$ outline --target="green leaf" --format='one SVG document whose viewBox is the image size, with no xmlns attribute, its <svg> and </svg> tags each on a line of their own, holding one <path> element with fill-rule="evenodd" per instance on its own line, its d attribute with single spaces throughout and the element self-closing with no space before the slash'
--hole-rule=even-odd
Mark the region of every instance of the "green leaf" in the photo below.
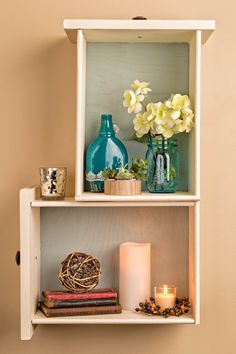
<svg viewBox="0 0 236 354">
<path fill-rule="evenodd" d="M 102 171 L 102 175 L 104 178 L 105 179 L 114 179 L 116 176 L 118 172 L 117 170 L 113 170 L 109 168 L 107 169 L 106 169 Z"/>
<path fill-rule="evenodd" d="M 142 180 L 146 180 L 147 174 L 148 161 L 140 158 L 137 158 L 132 160 L 132 164 L 130 170 L 135 176 L 136 179 Z"/>
<path fill-rule="evenodd" d="M 116 179 L 119 180 L 130 180 L 135 178 L 134 174 L 130 172 L 127 169 L 126 171 L 118 172 L 117 176 L 116 174 Z"/>
<path fill-rule="evenodd" d="M 126 138 L 126 141 L 135 141 L 141 143 L 145 143 L 145 145 L 148 141 L 148 134 L 147 134 L 140 138 L 137 137 L 135 133 L 133 133 L 130 137 Z"/>
</svg>

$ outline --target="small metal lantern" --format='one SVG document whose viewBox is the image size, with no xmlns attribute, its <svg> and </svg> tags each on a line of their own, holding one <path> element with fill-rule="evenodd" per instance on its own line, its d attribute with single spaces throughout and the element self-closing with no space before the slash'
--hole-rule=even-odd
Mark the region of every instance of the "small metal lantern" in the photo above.
<svg viewBox="0 0 236 354">
<path fill-rule="evenodd" d="M 50 167 L 41 167 L 40 170 L 40 176 L 41 194 L 41 198 L 45 200 L 60 200 L 64 199 L 65 195 L 65 190 L 66 178 L 67 170 L 66 168 Z"/>
</svg>

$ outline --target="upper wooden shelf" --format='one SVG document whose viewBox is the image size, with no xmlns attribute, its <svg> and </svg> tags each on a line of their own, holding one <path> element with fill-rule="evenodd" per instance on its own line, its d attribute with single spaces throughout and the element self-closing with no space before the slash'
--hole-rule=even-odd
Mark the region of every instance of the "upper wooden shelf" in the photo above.
<svg viewBox="0 0 236 354">
<path fill-rule="evenodd" d="M 77 201 L 73 198 L 66 198 L 63 200 L 59 201 L 36 199 L 31 201 L 31 207 L 95 207 L 120 207 L 143 206 L 174 206 L 193 206 L 194 202 L 198 200 L 195 196 L 186 193 L 185 195 L 178 193 L 166 195 L 162 194 L 157 194 L 143 193 L 139 196 L 134 196 L 130 197 L 124 196 L 107 196 L 102 193 L 93 193 L 85 192 L 81 197 L 77 197 Z"/>
<path fill-rule="evenodd" d="M 100 202 L 98 201 L 109 202 L 165 202 L 189 202 L 198 201 L 200 198 L 187 192 L 165 193 L 164 194 L 160 193 L 155 193 L 143 192 L 139 195 L 129 196 L 125 196 L 105 195 L 104 193 L 100 193 L 84 192 L 79 196 L 74 198 L 78 201 L 84 202 L 87 201 L 95 201 Z"/>
<path fill-rule="evenodd" d="M 215 28 L 215 20 L 107 20 L 99 19 L 101 20 L 73 19 L 64 19 L 64 29 L 72 43 L 76 43 L 77 39 L 77 30 L 83 30 L 86 41 L 91 42 L 170 42 L 189 42 L 193 36 L 194 32 L 198 30 L 202 31 L 202 42 L 205 42 Z"/>
</svg>

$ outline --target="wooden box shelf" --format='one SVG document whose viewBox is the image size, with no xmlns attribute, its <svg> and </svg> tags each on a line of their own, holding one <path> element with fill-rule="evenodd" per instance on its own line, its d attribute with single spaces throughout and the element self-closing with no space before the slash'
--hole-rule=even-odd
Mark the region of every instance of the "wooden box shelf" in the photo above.
<svg viewBox="0 0 236 354">
<path fill-rule="evenodd" d="M 139 323 L 155 324 L 170 323 L 199 323 L 199 202 L 138 202 L 77 202 L 72 199 L 67 199 L 63 201 L 45 201 L 35 198 L 36 188 L 26 188 L 21 191 L 21 317 L 21 323 L 22 339 L 30 339 L 33 333 L 35 324 L 66 323 L 94 323 L 132 324 Z M 192 305 L 192 313 L 184 317 L 167 319 L 159 318 L 153 318 L 130 311 L 124 311 L 121 316 L 115 315 L 56 318 L 47 318 L 37 310 L 37 305 L 42 289 L 59 289 L 60 287 L 57 277 L 61 261 L 72 251 L 81 250 L 94 255 L 100 259 L 103 269 L 103 275 L 99 286 L 105 287 L 110 286 L 118 288 L 118 245 L 127 240 L 152 243 L 152 263 L 151 267 L 152 275 L 151 283 L 153 287 L 157 281 L 162 282 L 166 280 L 171 283 L 175 282 L 178 288 L 179 295 L 189 295 Z"/>
<path fill-rule="evenodd" d="M 36 325 L 43 324 L 198 324 L 200 320 L 200 281 L 199 277 L 200 247 L 199 222 L 200 206 L 200 94 L 201 48 L 215 28 L 215 22 L 210 20 L 160 20 L 141 21 L 123 20 L 64 20 L 64 28 L 71 42 L 76 44 L 77 55 L 76 172 L 75 198 L 67 198 L 61 201 L 46 201 L 36 198 L 36 188 L 23 188 L 20 193 L 21 283 L 21 339 L 28 340 L 33 336 Z M 144 189 L 141 195 L 129 197 L 121 196 L 108 196 L 86 191 L 84 176 L 84 155 L 88 144 L 96 135 L 96 125 L 100 114 L 106 111 L 113 114 L 120 128 L 122 141 L 132 126 L 132 121 L 122 108 L 122 93 L 134 78 L 152 82 L 153 98 L 163 100 L 173 92 L 188 93 L 194 106 L 195 116 L 195 126 L 191 133 L 180 136 L 179 144 L 181 159 L 187 163 L 180 166 L 181 177 L 180 190 L 175 194 L 149 194 Z M 178 286 L 178 296 L 189 295 L 192 306 L 192 313 L 179 317 L 162 318 L 148 316 L 130 311 L 124 311 L 119 315 L 104 315 L 76 317 L 47 318 L 36 308 L 42 289 L 58 288 L 57 278 L 60 262 L 72 251 L 80 250 L 97 256 L 102 261 L 103 275 L 100 286 L 118 287 L 118 244 L 125 241 L 151 242 L 152 247 L 151 284 L 169 281 Z M 145 147 L 131 142 L 126 144 L 130 157 L 145 154 Z M 148 63 L 143 56 L 143 52 L 147 53 Z M 139 66 L 139 55 L 144 65 Z"/>
<path fill-rule="evenodd" d="M 151 82 L 152 91 L 150 98 L 156 100 L 167 99 L 173 92 L 188 93 L 193 104 L 195 113 L 195 127 L 190 134 L 179 134 L 178 140 L 180 155 L 180 194 L 184 198 L 187 192 L 196 200 L 200 198 L 200 187 L 199 183 L 200 165 L 199 159 L 200 149 L 200 87 L 201 65 L 201 48 L 202 44 L 214 29 L 214 21 L 167 21 L 97 20 L 64 20 L 64 28 L 72 42 L 77 44 L 77 125 L 76 134 L 77 138 L 76 157 L 76 189 L 75 194 L 76 200 L 91 200 L 97 196 L 86 193 L 86 184 L 84 178 L 84 155 L 89 143 L 96 136 L 100 113 L 107 112 L 113 114 L 114 120 L 120 128 L 120 137 L 125 143 L 130 159 L 135 156 L 144 156 L 146 147 L 142 144 L 131 142 L 126 139 L 132 132 L 132 120 L 122 105 L 123 92 L 133 80 L 138 79 Z M 157 201 L 170 198 L 156 194 L 153 198 Z M 103 193 L 101 199 L 108 200 Z"/>
</svg>

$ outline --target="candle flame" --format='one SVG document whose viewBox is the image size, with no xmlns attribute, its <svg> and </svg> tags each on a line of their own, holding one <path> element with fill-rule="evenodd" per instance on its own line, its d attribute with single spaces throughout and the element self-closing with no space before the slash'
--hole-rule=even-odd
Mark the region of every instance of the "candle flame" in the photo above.
<svg viewBox="0 0 236 354">
<path fill-rule="evenodd" d="M 164 285 L 164 294 L 166 297 L 168 293 L 168 289 L 167 285 Z"/>
</svg>

